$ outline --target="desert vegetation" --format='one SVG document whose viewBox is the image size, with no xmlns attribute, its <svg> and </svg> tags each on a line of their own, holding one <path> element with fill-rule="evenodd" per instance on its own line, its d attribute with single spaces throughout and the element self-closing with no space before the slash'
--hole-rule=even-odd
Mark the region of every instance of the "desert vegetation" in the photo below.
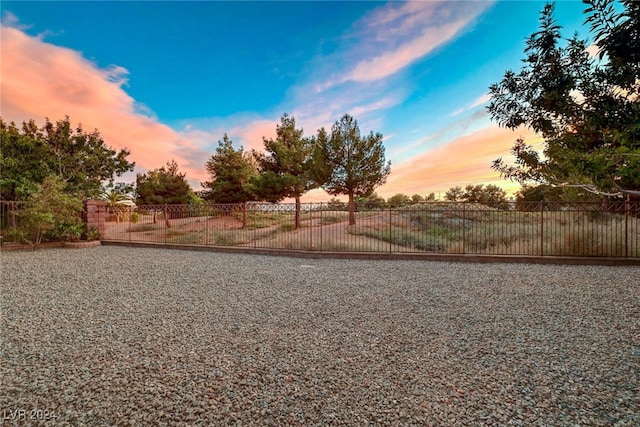
<svg viewBox="0 0 640 427">
<path fill-rule="evenodd" d="M 508 204 L 508 209 L 499 209 L 475 203 L 430 202 L 410 205 L 399 208 L 372 208 L 356 210 L 356 224 L 349 224 L 349 213 L 344 210 L 334 210 L 325 204 L 303 204 L 297 229 L 294 205 L 257 205 L 243 212 L 241 204 L 236 210 L 230 210 L 227 204 L 223 210 L 216 209 L 214 204 L 202 210 L 203 216 L 181 216 L 174 212 L 173 227 L 167 228 L 164 221 L 153 222 L 151 213 L 141 214 L 137 223 L 108 222 L 105 239 L 183 244 L 328 251 L 530 255 L 639 257 L 640 253 L 640 226 L 638 216 L 638 204 L 629 204 L 626 212 L 606 210 L 599 203 L 587 203 L 536 205 L 536 210 L 518 210 L 515 203 Z M 242 222 L 246 214 L 246 227 Z"/>
</svg>

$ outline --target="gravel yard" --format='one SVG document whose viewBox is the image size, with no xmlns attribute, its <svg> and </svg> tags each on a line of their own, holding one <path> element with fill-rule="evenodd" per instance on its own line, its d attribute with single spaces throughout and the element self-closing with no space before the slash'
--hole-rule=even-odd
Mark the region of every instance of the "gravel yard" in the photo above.
<svg viewBox="0 0 640 427">
<path fill-rule="evenodd" d="M 1 253 L 0 407 L 5 424 L 67 425 L 373 425 L 496 426 L 640 425 L 640 267 L 571 266 L 371 260 L 309 259 L 107 246 L 81 250 L 58 249 Z"/>
</svg>

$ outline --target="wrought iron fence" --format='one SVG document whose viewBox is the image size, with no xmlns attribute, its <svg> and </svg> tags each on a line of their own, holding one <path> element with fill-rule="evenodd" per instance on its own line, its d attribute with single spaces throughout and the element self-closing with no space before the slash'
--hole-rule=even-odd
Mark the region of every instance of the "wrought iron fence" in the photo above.
<svg viewBox="0 0 640 427">
<path fill-rule="evenodd" d="M 295 204 L 169 205 L 128 207 L 127 206 L 104 207 L 105 231 L 102 240 L 281 249 L 313 251 L 519 255 L 553 256 L 640 257 L 640 202 L 616 202 L 508 203 L 497 208 L 474 203 L 429 202 L 394 208 L 356 205 L 355 224 L 350 224 L 346 205 L 331 203 L 306 203 L 301 205 L 298 228 L 295 219 Z"/>
<path fill-rule="evenodd" d="M 25 202 L 17 201 L 4 201 L 0 201 L 0 245 L 6 242 L 15 240 L 15 234 L 11 232 L 18 224 L 20 215 L 26 204 Z"/>
</svg>

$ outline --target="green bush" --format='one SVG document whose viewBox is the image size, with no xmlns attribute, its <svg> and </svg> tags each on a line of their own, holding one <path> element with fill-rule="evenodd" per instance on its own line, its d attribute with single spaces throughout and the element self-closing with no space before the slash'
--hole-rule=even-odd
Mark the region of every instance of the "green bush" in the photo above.
<svg viewBox="0 0 640 427">
<path fill-rule="evenodd" d="M 28 199 L 26 207 L 18 214 L 18 224 L 12 232 L 19 241 L 29 243 L 35 248 L 44 240 L 56 240 L 79 239 L 83 230 L 83 224 L 81 218 L 81 214 L 83 210 L 83 205 L 81 200 L 64 192 L 66 184 L 60 177 L 46 177 L 44 182 L 38 186 Z"/>
<path fill-rule="evenodd" d="M 94 241 L 99 239 L 100 237 L 99 231 L 97 228 L 93 227 L 89 227 L 86 232 L 86 240 L 89 241 Z"/>
<path fill-rule="evenodd" d="M 136 212 L 134 212 L 130 214 L 130 222 L 136 224 L 134 223 L 138 223 L 140 219 L 140 215 Z"/>
</svg>

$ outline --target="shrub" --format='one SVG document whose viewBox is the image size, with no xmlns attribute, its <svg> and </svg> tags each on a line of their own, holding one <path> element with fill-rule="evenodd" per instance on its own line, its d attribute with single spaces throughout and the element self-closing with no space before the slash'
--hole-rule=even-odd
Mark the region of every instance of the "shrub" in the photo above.
<svg viewBox="0 0 640 427">
<path fill-rule="evenodd" d="M 83 209 L 82 201 L 78 198 L 64 193 L 65 183 L 60 177 L 47 177 L 42 184 L 38 185 L 35 192 L 29 197 L 26 208 L 18 214 L 18 225 L 12 231 L 19 241 L 30 243 L 35 249 L 45 238 L 58 239 L 78 239 L 81 235 L 83 230 L 81 216 Z"/>
<path fill-rule="evenodd" d="M 92 226 L 87 229 L 86 234 L 86 240 L 89 241 L 94 241 L 99 239 L 100 237 L 99 230 L 96 228 Z"/>
<path fill-rule="evenodd" d="M 141 224 L 134 227 L 129 227 L 128 232 L 144 232 L 156 230 L 162 228 L 158 226 L 151 224 Z"/>
<path fill-rule="evenodd" d="M 295 230 L 295 224 L 287 223 L 288 224 L 283 224 L 280 226 L 280 230 L 283 232 L 287 232 Z"/>
<path fill-rule="evenodd" d="M 140 218 L 139 214 L 136 212 L 134 212 L 130 214 L 130 222 L 135 224 L 139 222 Z"/>
</svg>

